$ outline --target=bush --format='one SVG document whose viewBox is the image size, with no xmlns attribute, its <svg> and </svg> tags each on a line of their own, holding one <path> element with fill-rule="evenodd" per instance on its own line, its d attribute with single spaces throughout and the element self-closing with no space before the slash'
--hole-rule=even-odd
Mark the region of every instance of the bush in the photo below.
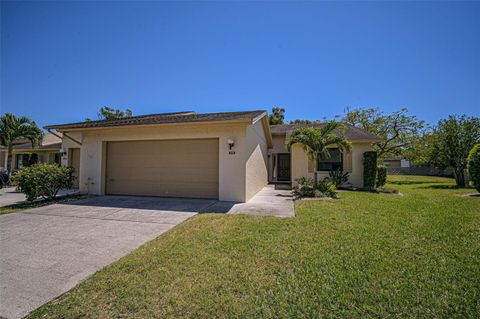
<svg viewBox="0 0 480 319">
<path fill-rule="evenodd" d="M 324 181 L 320 181 L 315 185 L 313 179 L 306 177 L 301 177 L 296 180 L 297 185 L 293 189 L 293 194 L 297 197 L 330 197 L 335 198 L 337 193 L 336 192 L 336 188 L 334 182 Z"/>
<path fill-rule="evenodd" d="M 383 165 L 381 165 L 377 167 L 377 174 L 376 187 L 382 187 L 386 184 L 387 176 L 387 167 Z"/>
<path fill-rule="evenodd" d="M 340 170 L 329 171 L 329 176 L 328 180 L 335 184 L 335 187 L 338 188 L 344 184 L 348 182 L 349 178 L 349 173 L 347 172 L 344 173 Z"/>
<path fill-rule="evenodd" d="M 376 185 L 377 165 L 377 153 L 373 151 L 368 151 L 363 154 L 363 163 L 364 167 L 363 176 L 364 188 L 369 189 L 374 189 Z"/>
<path fill-rule="evenodd" d="M 22 169 L 16 172 L 13 178 L 18 184 L 18 188 L 26 195 L 27 200 L 31 201 L 39 197 L 50 200 L 55 198 L 59 190 L 63 188 L 71 188 L 73 177 L 71 168 L 60 166 L 53 164 L 39 163 Z"/>
<path fill-rule="evenodd" d="M 480 144 L 476 144 L 470 151 L 468 157 L 468 171 L 471 182 L 477 191 L 480 192 Z"/>
<path fill-rule="evenodd" d="M 336 187 L 335 183 L 328 181 L 319 181 L 316 186 L 315 197 L 327 197 L 336 198 L 337 196 Z"/>
<path fill-rule="evenodd" d="M 293 194 L 298 197 L 314 197 L 315 195 L 315 190 L 314 183 L 313 179 L 306 177 L 301 177 L 295 180 L 297 184 L 293 189 Z"/>
</svg>

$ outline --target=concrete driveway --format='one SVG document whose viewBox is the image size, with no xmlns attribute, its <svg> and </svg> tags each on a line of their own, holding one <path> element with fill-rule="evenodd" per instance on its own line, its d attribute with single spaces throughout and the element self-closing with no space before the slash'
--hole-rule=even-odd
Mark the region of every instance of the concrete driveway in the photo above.
<svg viewBox="0 0 480 319">
<path fill-rule="evenodd" d="M 122 257 L 141 245 L 189 218 L 216 202 L 211 200 L 155 198 L 141 197 L 106 196 L 90 198 L 62 204 L 51 205 L 0 216 L 0 317 L 19 318 L 72 288 L 79 282 L 103 267 Z"/>
<path fill-rule="evenodd" d="M 8 188 L 4 188 L 0 189 L 0 207 L 8 206 L 10 205 L 19 204 L 26 201 L 26 197 L 24 193 L 18 192 L 15 187 L 6 187 Z M 65 190 L 60 190 L 58 194 L 56 195 L 59 196 L 59 197 L 77 193 L 79 192 L 78 189 L 63 189 Z"/>
</svg>

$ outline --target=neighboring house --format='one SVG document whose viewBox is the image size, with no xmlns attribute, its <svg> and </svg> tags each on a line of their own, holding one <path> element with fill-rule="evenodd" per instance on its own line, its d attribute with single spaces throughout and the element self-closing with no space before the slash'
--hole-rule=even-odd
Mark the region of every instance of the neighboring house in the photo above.
<svg viewBox="0 0 480 319">
<path fill-rule="evenodd" d="M 450 168 L 444 169 L 440 169 L 435 167 L 431 165 L 418 165 L 405 159 L 403 156 L 399 155 L 397 156 L 393 156 L 385 159 L 384 164 L 387 168 L 388 174 L 397 175 L 404 175 L 437 176 L 446 176 L 450 177 L 453 176 L 453 170 Z"/>
<path fill-rule="evenodd" d="M 411 167 L 411 162 L 407 160 L 405 160 L 403 156 L 399 155 L 395 156 L 389 157 L 383 160 L 384 165 L 388 168 L 386 169 L 394 169 L 407 168 Z"/>
<path fill-rule="evenodd" d="M 311 175 L 311 168 L 305 154 L 297 144 L 289 155 L 284 148 L 285 137 L 293 126 L 269 126 L 267 111 L 249 111 L 201 114 L 193 112 L 168 113 L 136 116 L 111 120 L 106 120 L 47 126 L 46 129 L 63 133 L 62 164 L 74 167 L 78 177 L 77 181 L 81 191 L 98 195 L 108 194 L 205 198 L 243 202 L 247 201 L 270 182 L 281 180 L 288 183 L 301 176 Z M 363 167 L 362 160 L 363 152 L 371 149 L 371 143 L 377 138 L 370 134 L 350 126 L 346 134 L 353 144 L 352 153 L 333 155 L 341 162 L 340 166 L 351 173 L 351 183 L 357 186 L 362 186 Z M 338 163 L 321 162 L 322 167 L 338 167 Z"/>
<path fill-rule="evenodd" d="M 38 157 L 38 162 L 43 163 L 60 163 L 60 151 L 62 142 L 61 135 L 57 136 L 50 133 L 46 133 L 36 147 L 32 147 L 32 143 L 26 140 L 17 141 L 13 146 L 12 161 L 12 169 L 19 169 L 23 167 L 24 159 L 27 155 L 36 154 Z M 0 146 L 0 167 L 5 168 L 7 165 L 7 150 L 5 146 Z"/>
<path fill-rule="evenodd" d="M 345 137 L 352 143 L 352 148 L 350 152 L 343 154 L 333 145 L 330 148 L 331 158 L 319 158 L 315 160 L 310 160 L 300 145 L 293 145 L 290 153 L 285 146 L 285 141 L 294 129 L 307 126 L 320 127 L 324 124 L 292 124 L 290 125 L 274 125 L 270 126 L 273 140 L 273 148 L 269 150 L 269 181 L 275 183 L 290 183 L 303 176 L 314 178 L 315 167 L 317 168 L 319 181 L 328 176 L 330 171 L 339 169 L 350 174 L 349 182 L 352 186 L 359 187 L 363 187 L 363 153 L 372 150 L 372 144 L 380 139 L 377 136 L 361 129 L 351 126 L 347 126 L 345 132 Z"/>
</svg>

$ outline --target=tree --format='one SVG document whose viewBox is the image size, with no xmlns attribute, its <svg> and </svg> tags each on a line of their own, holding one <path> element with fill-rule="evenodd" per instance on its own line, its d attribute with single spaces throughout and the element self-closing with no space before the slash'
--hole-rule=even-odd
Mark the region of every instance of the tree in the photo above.
<svg viewBox="0 0 480 319">
<path fill-rule="evenodd" d="M 441 168 L 445 168 L 449 167 L 453 169 L 457 187 L 466 187 L 465 171 L 467 167 L 468 160 L 467 159 L 470 151 L 476 144 L 480 143 L 480 118 L 463 115 L 461 116 L 450 116 L 446 119 L 440 120 L 437 125 L 433 129 L 430 137 L 432 142 L 429 146 L 428 157 L 427 162 Z"/>
<path fill-rule="evenodd" d="M 7 169 L 10 175 L 11 174 L 13 146 L 15 141 L 21 139 L 25 139 L 30 141 L 33 148 L 37 145 L 43 134 L 40 128 L 32 120 L 27 117 L 17 117 L 9 112 L 0 117 L 0 144 L 7 147 Z"/>
<path fill-rule="evenodd" d="M 133 115 L 132 110 L 128 108 L 126 108 L 124 112 L 119 109 L 114 108 L 106 106 L 105 106 L 100 108 L 97 114 L 99 120 L 108 120 L 121 118 L 125 117 L 129 117 Z M 86 121 L 92 121 L 91 119 L 87 118 Z"/>
<path fill-rule="evenodd" d="M 295 144 L 300 144 L 307 155 L 312 160 L 317 160 L 318 156 L 323 156 L 327 158 L 331 156 L 327 146 L 335 144 L 341 152 L 345 152 L 351 150 L 351 144 L 346 139 L 344 135 L 344 126 L 341 122 L 332 121 L 325 123 L 325 126 L 319 127 L 301 127 L 293 130 L 291 134 L 288 138 L 285 144 L 290 153 L 291 147 Z M 315 168 L 315 184 L 317 184 L 317 168 Z"/>
<path fill-rule="evenodd" d="M 273 109 L 272 107 L 272 112 L 269 116 L 269 124 L 271 125 L 275 125 L 284 124 L 284 118 L 285 110 L 284 108 L 274 107 Z"/>
<path fill-rule="evenodd" d="M 354 110 L 347 109 L 347 113 L 342 120 L 346 124 L 361 128 L 378 136 L 381 140 L 374 144 L 373 148 L 381 159 L 393 155 L 397 155 L 407 148 L 420 133 L 424 126 L 424 121 L 420 121 L 414 116 L 408 114 L 408 109 L 404 108 L 387 115 L 382 112 L 377 108 L 359 108 Z"/>
<path fill-rule="evenodd" d="M 447 168 L 438 161 L 434 152 L 435 151 L 434 146 L 436 142 L 437 144 L 438 135 L 433 132 L 433 128 L 429 127 L 420 134 L 420 135 L 412 139 L 411 143 L 407 147 L 402 153 L 406 159 L 419 165 L 431 165 L 435 167 L 442 168 Z"/>
</svg>

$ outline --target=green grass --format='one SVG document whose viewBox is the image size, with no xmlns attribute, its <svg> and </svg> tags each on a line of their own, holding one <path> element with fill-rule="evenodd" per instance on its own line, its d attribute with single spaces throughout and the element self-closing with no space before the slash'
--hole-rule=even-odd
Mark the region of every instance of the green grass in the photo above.
<svg viewBox="0 0 480 319">
<path fill-rule="evenodd" d="M 9 205 L 11 206 L 1 207 L 0 208 L 0 215 L 2 215 L 12 213 L 26 209 L 26 208 L 14 206 L 15 205 Z"/>
<path fill-rule="evenodd" d="M 480 199 L 458 196 L 473 190 L 453 188 L 453 180 L 440 178 L 403 176 L 392 178 L 387 186 L 398 189 L 404 196 L 358 192 L 342 192 L 339 200 L 297 202 L 297 218 L 287 219 L 249 216 L 204 214 L 198 215 L 95 274 L 68 293 L 34 312 L 30 317 L 77 318 L 146 318 L 185 317 L 198 318 L 265 317 L 269 318 L 354 317 L 407 317 L 478 318 L 480 314 Z"/>
</svg>

